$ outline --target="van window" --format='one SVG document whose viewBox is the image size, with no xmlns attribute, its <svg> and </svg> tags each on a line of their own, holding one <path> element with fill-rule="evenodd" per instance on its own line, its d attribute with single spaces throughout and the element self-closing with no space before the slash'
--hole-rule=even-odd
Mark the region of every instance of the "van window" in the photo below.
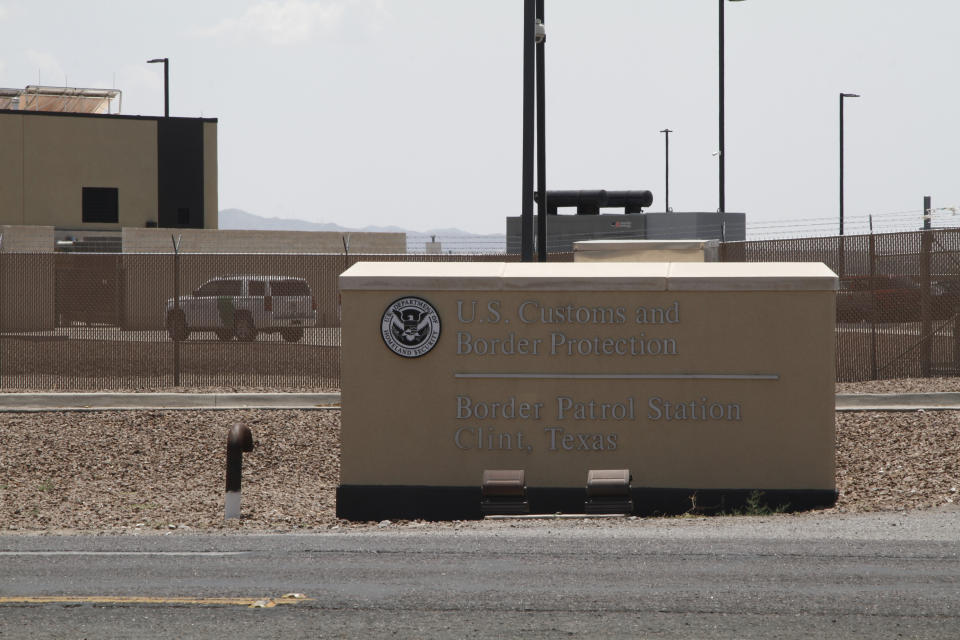
<svg viewBox="0 0 960 640">
<path fill-rule="evenodd" d="M 302 280 L 290 279 L 285 280 L 270 280 L 271 294 L 275 296 L 310 296 L 310 289 L 306 282 Z"/>
</svg>

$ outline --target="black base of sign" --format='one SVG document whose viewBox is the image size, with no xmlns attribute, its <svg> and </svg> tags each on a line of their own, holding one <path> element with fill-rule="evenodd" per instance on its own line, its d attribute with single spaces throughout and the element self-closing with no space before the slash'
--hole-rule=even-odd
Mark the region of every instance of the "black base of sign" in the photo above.
<svg viewBox="0 0 960 640">
<path fill-rule="evenodd" d="M 337 517 L 353 521 L 408 520 L 466 520 L 483 518 L 480 487 L 459 487 L 376 485 L 340 485 L 337 490 Z M 632 488 L 633 515 L 642 516 L 673 515 L 688 513 L 704 515 L 746 513 L 760 514 L 776 510 L 799 511 L 834 506 L 838 492 L 831 490 Z M 585 513 L 586 488 L 546 488 L 528 487 L 527 494 L 531 514 Z"/>
</svg>

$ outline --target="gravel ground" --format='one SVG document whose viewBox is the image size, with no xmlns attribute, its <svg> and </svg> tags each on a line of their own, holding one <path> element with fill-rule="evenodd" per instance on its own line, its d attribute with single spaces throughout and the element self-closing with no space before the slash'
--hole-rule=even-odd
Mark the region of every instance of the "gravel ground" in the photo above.
<svg viewBox="0 0 960 640">
<path fill-rule="evenodd" d="M 339 411 L 240 410 L 232 411 L 137 411 L 0 413 L 0 531 L 58 531 L 289 530 L 370 526 L 339 521 L 335 518 L 335 491 L 339 475 Z M 831 512 L 894 511 L 935 508 L 960 503 L 960 411 L 912 411 L 908 412 L 846 412 L 837 414 L 837 486 L 841 496 Z M 223 521 L 225 435 L 231 425 L 239 422 L 251 426 L 258 446 L 244 461 L 243 520 Z M 839 393 L 880 393 L 960 390 L 960 380 L 955 378 L 837 384 Z M 267 390 L 222 388 L 218 392 Z"/>
<path fill-rule="evenodd" d="M 5 445 L 0 461 L 0 528 L 11 530 L 249 529 L 286 530 L 348 525 L 334 519 L 334 494 L 339 472 L 339 411 L 145 411 L 0 414 L 0 437 Z M 954 503 L 960 483 L 960 412 L 924 412 L 844 413 L 837 416 L 838 505 L 829 511 L 845 512 L 929 508 Z M 244 520 L 225 523 L 222 519 L 223 499 L 224 437 L 230 426 L 238 421 L 252 426 L 258 444 L 254 454 L 244 457 Z"/>
<path fill-rule="evenodd" d="M 334 522 L 335 490 L 339 475 L 339 411 L 128 411 L 13 413 L 0 414 L 0 530 L 114 530 L 118 529 L 223 528 L 292 529 L 303 527 L 321 527 Z M 255 435 L 255 452 L 244 456 L 243 510 L 248 518 L 223 524 L 223 507 L 226 434 L 234 423 L 248 424 Z"/>
</svg>

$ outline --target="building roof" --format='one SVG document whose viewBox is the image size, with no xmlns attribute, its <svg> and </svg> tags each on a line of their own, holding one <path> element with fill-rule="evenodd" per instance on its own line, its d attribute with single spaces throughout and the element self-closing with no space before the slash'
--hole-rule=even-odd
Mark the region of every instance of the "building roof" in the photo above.
<svg viewBox="0 0 960 640">
<path fill-rule="evenodd" d="M 110 114 L 112 100 L 118 100 L 119 104 L 117 109 L 118 113 L 122 107 L 122 91 L 113 89 L 77 88 L 29 85 L 24 88 L 0 88 L 0 109 L 15 110 L 99 114 Z"/>
</svg>

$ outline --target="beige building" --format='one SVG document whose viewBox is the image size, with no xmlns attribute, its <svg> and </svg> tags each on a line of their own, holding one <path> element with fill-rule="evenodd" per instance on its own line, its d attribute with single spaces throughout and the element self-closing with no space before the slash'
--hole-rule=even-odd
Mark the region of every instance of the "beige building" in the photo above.
<svg viewBox="0 0 960 640">
<path fill-rule="evenodd" d="M 107 90 L 30 87 L 0 90 L 0 225 L 37 225 L 77 231 L 118 231 L 123 227 L 144 227 L 217 228 L 217 120 L 208 118 L 173 118 L 109 114 L 111 101 L 119 96 L 119 91 Z"/>
</svg>

